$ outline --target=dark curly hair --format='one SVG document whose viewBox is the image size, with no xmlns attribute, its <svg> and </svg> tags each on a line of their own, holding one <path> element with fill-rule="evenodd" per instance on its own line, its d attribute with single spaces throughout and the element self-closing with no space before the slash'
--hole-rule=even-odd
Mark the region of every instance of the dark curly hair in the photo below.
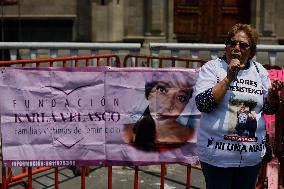
<svg viewBox="0 0 284 189">
<path fill-rule="evenodd" d="M 133 132 L 136 136 L 134 141 L 133 141 L 135 146 L 139 149 L 143 150 L 144 151 L 154 151 L 156 148 L 155 142 L 156 136 L 156 131 L 155 122 L 150 113 L 149 106 L 148 106 L 139 120 L 135 123 L 133 128 Z M 156 86 L 158 82 L 156 81 L 152 81 L 154 82 L 149 82 L 145 84 L 145 96 L 147 100 L 152 89 Z"/>
<path fill-rule="evenodd" d="M 155 151 L 156 149 L 155 141 L 156 137 L 156 131 L 155 122 L 151 115 L 150 114 L 149 107 L 147 107 L 142 116 L 134 125 L 133 130 L 133 134 L 134 132 L 136 136 L 134 141 L 133 142 L 135 146 L 139 149 L 143 151 Z"/>
</svg>

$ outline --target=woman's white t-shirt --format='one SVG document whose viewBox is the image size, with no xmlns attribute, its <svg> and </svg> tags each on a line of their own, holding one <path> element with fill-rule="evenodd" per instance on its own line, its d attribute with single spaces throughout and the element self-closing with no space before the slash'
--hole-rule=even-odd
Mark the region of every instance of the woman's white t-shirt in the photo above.
<svg viewBox="0 0 284 189">
<path fill-rule="evenodd" d="M 266 69 L 260 64 L 256 62 L 250 61 L 250 65 L 248 69 L 239 71 L 237 77 L 237 81 L 231 82 L 226 94 L 221 103 L 209 113 L 202 112 L 201 116 L 200 125 L 197 136 L 197 150 L 200 161 L 202 161 L 218 167 L 236 167 L 251 166 L 260 163 L 265 153 L 265 122 L 262 110 L 263 104 L 268 92 L 268 88 L 271 84 Z M 217 59 L 208 62 L 201 68 L 196 85 L 196 89 L 197 95 L 213 87 L 225 77 L 227 73 L 227 63 L 222 59 Z"/>
</svg>

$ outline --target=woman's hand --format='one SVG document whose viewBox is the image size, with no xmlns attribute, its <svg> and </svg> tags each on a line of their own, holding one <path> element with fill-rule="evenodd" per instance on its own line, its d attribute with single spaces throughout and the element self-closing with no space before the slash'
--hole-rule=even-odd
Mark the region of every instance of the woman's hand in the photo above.
<svg viewBox="0 0 284 189">
<path fill-rule="evenodd" d="M 227 77 L 229 81 L 230 82 L 231 82 L 237 79 L 236 76 L 238 72 L 241 67 L 241 65 L 240 60 L 236 59 L 231 59 L 229 66 L 228 64 L 227 73 Z"/>
<path fill-rule="evenodd" d="M 284 86 L 284 85 L 283 81 L 282 81 L 278 79 L 273 79 L 271 83 L 271 86 L 269 90 L 271 90 L 271 92 L 277 92 L 281 90 Z"/>
<path fill-rule="evenodd" d="M 238 71 L 241 67 L 241 64 L 239 59 L 235 58 L 233 59 L 231 59 L 230 62 L 227 67 L 227 76 L 213 87 L 212 91 L 213 95 L 214 101 L 218 104 L 222 101 L 226 93 L 231 82 L 237 79 L 236 76 Z"/>
<path fill-rule="evenodd" d="M 268 91 L 268 103 L 273 106 L 276 106 L 278 102 L 279 99 L 278 92 L 284 88 L 284 84 L 283 81 L 282 81 L 278 79 L 273 79 L 271 83 L 271 86 Z"/>
</svg>

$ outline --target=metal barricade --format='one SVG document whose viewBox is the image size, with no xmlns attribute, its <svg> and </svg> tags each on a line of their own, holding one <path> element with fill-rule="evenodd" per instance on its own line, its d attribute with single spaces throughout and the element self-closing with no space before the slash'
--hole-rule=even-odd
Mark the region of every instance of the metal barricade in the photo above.
<svg viewBox="0 0 284 189">
<path fill-rule="evenodd" d="M 124 59 L 123 64 L 124 68 L 129 66 L 134 67 L 160 67 L 158 68 L 167 67 L 178 67 L 191 68 L 193 63 L 194 64 L 199 64 L 199 67 L 206 63 L 208 60 L 198 58 L 178 57 L 157 56 L 156 56 L 142 55 L 126 55 Z"/>
<path fill-rule="evenodd" d="M 198 66 L 201 66 L 207 62 L 207 60 L 203 59 L 196 58 L 180 57 L 174 57 L 143 55 L 126 55 L 123 62 L 123 67 L 129 67 L 127 66 L 136 67 L 141 67 L 139 66 L 148 67 L 157 67 L 161 68 L 166 67 L 176 67 L 181 66 L 187 68 L 193 67 L 192 66 L 192 64 L 201 64 Z M 192 168 L 197 169 L 201 169 L 200 165 L 182 164 L 182 165 L 186 166 L 187 170 L 186 175 L 186 188 L 189 189 L 191 185 L 191 172 Z M 166 163 L 162 163 L 161 166 L 161 173 L 160 178 L 161 176 L 160 185 L 160 189 L 164 189 L 165 181 L 165 177 L 167 173 Z M 139 167 L 137 165 L 135 168 L 135 176 L 134 189 L 138 189 L 138 171 Z M 178 63 L 179 65 L 176 64 Z"/>
<path fill-rule="evenodd" d="M 184 67 L 190 68 L 192 63 L 196 63 L 200 64 L 200 66 L 207 62 L 207 60 L 201 59 L 192 58 L 170 57 L 152 56 L 142 55 L 127 55 L 124 59 L 122 65 L 118 56 L 110 54 L 104 55 L 89 56 L 69 57 L 60 58 L 40 59 L 26 60 L 10 61 L 0 61 L 0 66 L 6 66 L 19 65 L 23 67 L 27 66 L 30 64 L 35 64 L 38 68 L 44 63 L 48 63 L 48 66 L 52 67 L 54 62 L 56 62 L 58 67 L 60 61 L 63 67 L 73 66 L 78 67 L 90 66 L 90 61 L 96 59 L 98 66 L 105 65 L 105 66 L 128 67 L 142 67 L 140 66 L 149 67 L 177 67 L 177 62 Z M 57 189 L 59 188 L 59 176 L 58 178 L 59 171 L 59 167 L 40 167 L 34 168 L 30 167 L 26 168 L 27 167 L 22 168 L 22 172 L 20 174 L 14 175 L 11 167 L 2 167 L 2 183 L 1 189 L 5 189 L 16 184 L 25 183 L 28 189 L 32 189 L 32 181 L 33 175 L 39 173 L 52 169 L 54 169 L 54 188 Z M 192 168 L 200 170 L 200 166 L 193 165 L 187 164 L 181 164 L 186 166 L 186 188 L 189 189 L 191 185 L 191 174 Z M 165 189 L 165 181 L 167 173 L 167 163 L 161 163 L 160 172 L 160 189 Z M 90 168 L 84 165 L 81 169 L 81 188 L 84 189 L 86 188 L 86 176 Z M 133 189 L 139 189 L 139 166 L 134 166 L 134 178 Z M 112 189 L 113 173 L 113 169 L 112 165 L 107 167 L 108 173 L 108 182 L 108 189 Z M 283 119 L 280 119 L 280 117 L 283 113 L 283 106 L 282 109 L 280 107 L 280 112 L 276 115 L 276 119 L 280 121 L 276 125 L 283 125 Z M 282 170 L 282 178 L 283 176 L 283 156 L 281 162 Z M 151 65 L 154 61 L 155 65 Z M 283 96 L 284 95 L 284 91 L 282 91 Z M 263 185 L 259 186 L 257 187 L 262 187 Z"/>
<path fill-rule="evenodd" d="M 59 62 L 62 62 L 62 67 L 68 67 L 69 63 L 75 67 L 84 66 L 90 66 L 89 62 L 94 59 L 96 59 L 98 63 L 98 66 L 102 65 L 109 66 L 113 65 L 117 67 L 121 67 L 120 61 L 118 56 L 114 55 L 99 55 L 95 56 L 68 57 L 59 58 L 41 59 L 26 60 L 4 61 L 0 62 L 0 66 L 6 66 L 19 65 L 26 68 L 29 64 L 36 65 L 36 67 L 40 67 L 44 63 L 48 63 L 48 66 L 52 67 L 55 62 L 56 62 L 57 67 Z M 59 176 L 58 178 L 59 168 L 57 167 L 40 167 L 34 168 L 30 167 L 26 168 L 27 167 L 22 168 L 22 172 L 18 175 L 14 175 L 11 167 L 6 168 L 2 166 L 2 189 L 5 189 L 10 186 L 21 183 L 25 183 L 28 189 L 32 189 L 32 181 L 33 175 L 39 173 L 52 169 L 54 169 L 54 188 L 57 189 L 59 188 Z M 167 57 L 160 57 L 141 55 L 127 55 L 125 58 L 122 66 L 124 67 L 129 66 L 127 62 L 131 58 L 133 64 L 133 59 L 135 59 L 134 65 L 129 65 L 136 67 L 138 66 L 137 62 L 140 58 L 146 60 L 147 64 L 143 66 L 149 66 L 149 62 L 158 60 L 159 64 L 159 67 L 164 67 L 163 61 L 170 61 L 172 68 L 176 66 L 175 64 L 177 61 L 186 63 L 186 67 L 189 67 L 191 62 L 199 62 L 202 66 L 207 60 L 187 58 Z M 160 188 L 164 189 L 165 181 L 165 177 L 167 173 L 166 164 L 162 162 L 161 166 L 160 181 Z M 89 169 L 86 165 L 81 168 L 81 188 L 84 189 L 86 188 L 86 175 Z M 199 169 L 201 167 L 184 164 L 183 165 L 187 167 L 186 175 L 186 188 L 190 189 L 190 183 L 191 167 Z M 134 165 L 134 188 L 138 189 L 139 185 L 139 167 Z M 113 166 L 108 166 L 108 188 L 112 189 Z M 82 61 L 86 62 L 84 64 L 80 63 Z M 102 60 L 106 60 L 104 64 Z"/>
<path fill-rule="evenodd" d="M 31 64 L 39 67 L 43 64 L 49 63 L 48 64 L 49 67 L 52 67 L 55 62 L 59 65 L 58 63 L 61 62 L 63 68 L 70 66 L 81 67 L 85 67 L 90 66 L 90 61 L 96 60 L 99 66 L 112 66 L 119 67 L 121 66 L 119 57 L 117 55 L 107 54 L 101 54 L 103 55 L 89 56 L 70 57 L 54 58 L 42 59 L 24 60 L 4 61 L 0 61 L 0 66 L 3 67 L 14 66 L 18 66 L 25 67 Z M 32 176 L 35 174 L 41 173 L 48 170 L 53 169 L 50 167 L 38 167 L 33 169 L 32 167 L 23 167 L 21 173 L 14 175 L 11 167 L 7 168 L 3 166 L 3 160 L 2 163 L 2 178 L 1 189 L 5 189 L 9 187 L 20 183 L 24 183 L 28 189 L 32 189 Z M 81 176 L 81 188 L 84 189 L 85 187 L 85 178 L 88 171 L 88 167 L 83 165 Z M 59 188 L 59 182 L 58 171 L 59 171 L 58 167 L 54 167 L 54 188 L 57 189 Z M 22 180 L 26 178 L 28 180 Z"/>
<path fill-rule="evenodd" d="M 190 66 L 193 64 L 200 63 L 200 67 L 208 61 L 204 59 L 194 58 L 183 57 L 185 58 L 177 57 L 165 57 L 153 55 L 152 56 L 144 55 L 127 55 L 123 62 L 123 66 L 131 66 L 138 67 L 136 66 L 155 67 L 160 67 L 158 68 L 167 67 L 179 67 L 175 64 L 178 62 L 186 62 L 181 66 L 188 68 L 192 67 L 194 68 L 197 66 Z M 275 132 L 276 136 L 276 140 L 275 155 L 278 159 L 280 163 L 278 171 L 279 175 L 277 175 L 279 179 L 279 184 L 283 184 L 284 170 L 284 161 L 283 163 L 284 158 L 283 154 L 284 150 L 283 146 L 284 144 L 284 131 L 283 127 L 284 121 L 283 116 L 281 117 L 284 113 L 284 107 L 282 102 L 278 111 L 275 116 L 276 123 L 275 124 L 276 129 Z M 258 179 L 258 183 L 255 189 L 260 189 L 265 187 L 265 185 L 269 187 L 271 184 L 271 175 L 269 176 L 267 172 L 267 165 L 262 165 L 261 172 Z M 201 169 L 200 166 L 184 165 L 187 166 L 187 173 L 186 188 L 190 188 L 190 182 L 191 168 Z M 164 177 L 166 173 L 166 164 L 161 164 L 161 189 L 164 182 Z M 281 93 L 283 100 L 284 94 L 284 89 Z M 165 61 L 168 61 L 168 64 L 164 64 Z M 273 162 L 270 163 L 273 164 Z M 269 173 L 269 168 L 268 171 Z M 276 174 L 278 173 L 273 173 Z M 282 182 L 281 180 L 282 177 Z"/>
</svg>

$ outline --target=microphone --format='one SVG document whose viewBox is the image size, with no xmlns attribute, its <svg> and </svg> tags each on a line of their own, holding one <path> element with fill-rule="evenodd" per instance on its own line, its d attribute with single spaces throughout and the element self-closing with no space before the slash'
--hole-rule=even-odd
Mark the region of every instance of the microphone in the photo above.
<svg viewBox="0 0 284 189">
<path fill-rule="evenodd" d="M 235 53 L 233 54 L 232 55 L 232 59 L 236 59 L 240 60 L 240 54 Z"/>
<path fill-rule="evenodd" d="M 232 59 L 235 59 L 240 60 L 240 55 L 236 53 L 235 53 L 233 54 L 232 55 Z M 234 70 L 233 70 L 235 74 L 235 79 L 237 79 L 237 77 L 239 70 L 237 67 L 234 67 Z"/>
</svg>

